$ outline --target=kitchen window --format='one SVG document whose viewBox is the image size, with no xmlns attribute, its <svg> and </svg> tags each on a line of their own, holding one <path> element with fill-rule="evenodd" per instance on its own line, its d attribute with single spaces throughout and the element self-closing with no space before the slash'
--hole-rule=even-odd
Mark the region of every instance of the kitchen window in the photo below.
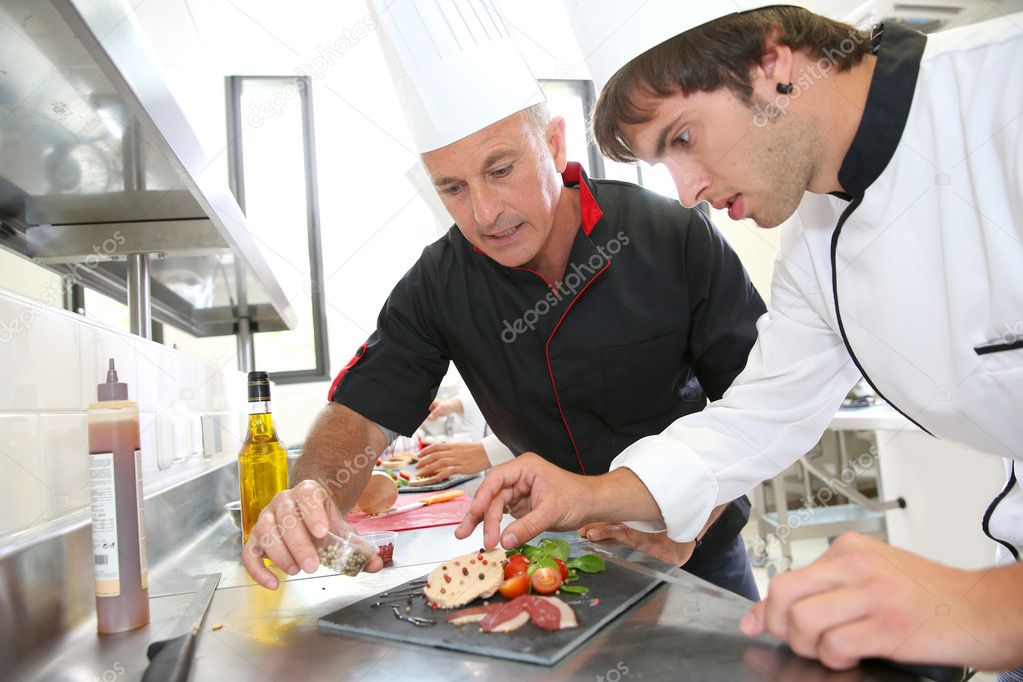
<svg viewBox="0 0 1023 682">
<path fill-rule="evenodd" d="M 323 296 L 323 283 L 310 79 L 305 77 L 235 76 L 227 79 L 228 146 L 230 182 L 252 233 L 298 317 L 297 326 L 291 330 L 252 334 L 253 367 L 270 372 L 276 383 L 295 383 L 328 379 L 327 335 Z"/>
</svg>

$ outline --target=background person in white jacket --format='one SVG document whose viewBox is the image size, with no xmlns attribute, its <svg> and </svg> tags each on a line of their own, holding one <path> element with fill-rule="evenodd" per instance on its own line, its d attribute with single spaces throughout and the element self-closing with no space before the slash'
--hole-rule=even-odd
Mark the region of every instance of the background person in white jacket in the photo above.
<svg viewBox="0 0 1023 682">
<path fill-rule="evenodd" d="M 927 37 L 894 24 L 863 33 L 798 8 L 778 7 L 737 14 L 733 3 L 621 2 L 591 0 L 568 4 L 579 42 L 600 92 L 593 129 L 602 151 L 613 158 L 666 164 L 687 206 L 705 199 L 737 219 L 748 217 L 767 228 L 789 219 L 773 279 L 771 309 L 758 323 L 759 338 L 742 373 L 720 401 L 625 449 L 605 476 L 585 481 L 526 455 L 490 471 L 457 535 L 464 538 L 484 518 L 488 548 L 499 541 L 501 511 L 509 507 L 518 518 L 500 534 L 504 546 L 515 546 L 547 528 L 570 529 L 600 519 L 623 519 L 642 530 L 666 529 L 671 541 L 690 542 L 715 505 L 784 470 L 815 443 L 861 372 L 894 407 L 926 431 L 1005 458 L 1008 482 L 980 523 L 998 545 L 1000 567 L 979 571 L 955 570 L 860 535 L 842 535 L 814 565 L 775 578 L 768 597 L 743 618 L 742 630 L 753 636 L 767 631 L 789 643 L 796 652 L 844 669 L 869 656 L 1002 670 L 1023 665 L 1023 491 L 1016 478 L 1016 462 L 1023 458 L 1023 341 L 1014 332 L 1023 312 L 1023 78 L 1023 14 Z"/>
<path fill-rule="evenodd" d="M 459 389 L 456 396 L 434 400 L 430 407 L 430 413 L 426 421 L 436 421 L 455 414 L 460 415 L 475 440 L 465 441 L 448 441 L 430 444 L 420 452 L 416 471 L 423 477 L 438 475 L 442 480 L 456 474 L 474 474 L 513 459 L 515 454 L 493 433 L 487 433 L 486 420 L 468 389 Z"/>
</svg>

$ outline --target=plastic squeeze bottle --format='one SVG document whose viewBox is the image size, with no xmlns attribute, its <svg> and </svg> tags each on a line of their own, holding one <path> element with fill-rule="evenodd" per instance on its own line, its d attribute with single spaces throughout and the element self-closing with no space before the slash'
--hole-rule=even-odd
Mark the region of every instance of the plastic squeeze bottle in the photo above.
<svg viewBox="0 0 1023 682">
<path fill-rule="evenodd" d="M 87 413 L 90 460 L 91 504 L 98 633 L 114 633 L 138 628 L 149 622 L 148 576 L 143 509 L 143 489 L 138 405 L 128 399 L 127 383 L 119 382 L 113 358 L 111 357 L 105 383 L 98 384 L 98 401 L 89 405 Z"/>
</svg>

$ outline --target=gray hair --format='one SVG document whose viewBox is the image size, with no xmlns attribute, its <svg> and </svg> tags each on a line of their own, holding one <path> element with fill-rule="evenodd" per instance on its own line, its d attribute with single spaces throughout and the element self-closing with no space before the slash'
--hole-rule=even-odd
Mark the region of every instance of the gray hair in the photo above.
<svg viewBox="0 0 1023 682">
<path fill-rule="evenodd" d="M 523 110 L 530 125 L 538 134 L 542 139 L 546 134 L 547 128 L 551 120 L 551 116 L 549 108 L 546 102 L 542 102 L 529 106 Z"/>
</svg>

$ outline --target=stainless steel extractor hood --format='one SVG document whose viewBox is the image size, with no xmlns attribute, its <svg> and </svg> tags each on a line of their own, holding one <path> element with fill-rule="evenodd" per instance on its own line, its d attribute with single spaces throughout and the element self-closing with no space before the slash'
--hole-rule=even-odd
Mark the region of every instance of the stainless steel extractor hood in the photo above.
<svg viewBox="0 0 1023 682">
<path fill-rule="evenodd" d="M 129 3 L 116 0 L 0 0 L 0 246 L 32 259 L 74 281 L 123 300 L 129 295 L 129 262 L 134 269 L 140 254 L 146 254 L 152 317 L 200 336 L 235 333 L 240 319 L 253 332 L 293 328 L 297 319 L 247 226 L 245 217 L 227 187 L 208 181 L 210 161 L 150 57 L 131 19 Z"/>
</svg>

